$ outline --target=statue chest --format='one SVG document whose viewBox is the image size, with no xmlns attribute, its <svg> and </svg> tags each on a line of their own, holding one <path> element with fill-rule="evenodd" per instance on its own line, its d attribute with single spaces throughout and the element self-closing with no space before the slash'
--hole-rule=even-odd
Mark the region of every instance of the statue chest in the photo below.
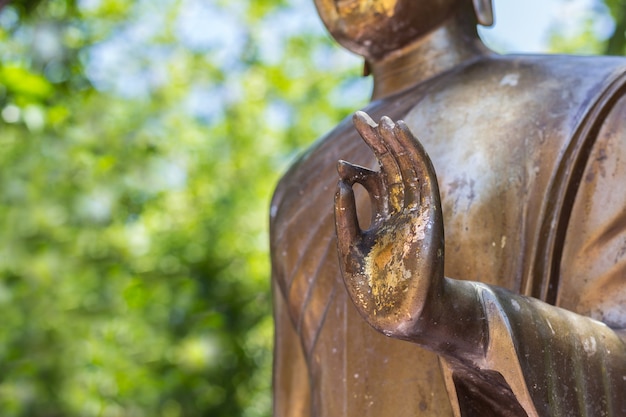
<svg viewBox="0 0 626 417">
<path fill-rule="evenodd" d="M 554 252 L 564 237 L 558 230 L 567 226 L 568 217 L 560 215 L 567 211 L 577 184 L 571 175 L 585 159 L 583 148 L 593 141 L 595 120 L 601 119 L 603 88 L 593 80 L 604 80 L 604 68 L 595 69 L 599 76 L 573 79 L 577 62 L 565 63 L 563 68 L 553 68 L 532 60 L 505 60 L 465 68 L 463 74 L 438 80 L 417 90 L 376 103 L 365 109 L 376 121 L 385 114 L 396 120 L 403 118 L 429 154 L 436 170 L 441 194 L 446 242 L 445 274 L 453 278 L 480 281 L 545 299 L 545 275 L 558 271 L 559 253 Z M 335 168 L 338 158 L 376 169 L 373 155 L 347 120 L 303 157 L 283 179 L 273 203 L 272 249 L 276 280 L 286 298 L 293 326 L 300 336 L 310 376 L 313 414 L 357 416 L 399 415 L 452 416 L 436 356 L 412 344 L 391 340 L 371 329 L 358 314 L 346 294 L 337 262 L 333 210 L 333 197 L 338 177 Z M 368 199 L 363 192 L 358 197 L 359 217 L 367 217 Z M 400 401 L 397 392 L 405 393 Z"/>
<path fill-rule="evenodd" d="M 289 195 L 276 210 L 279 214 L 279 225 L 273 238 L 273 253 L 279 261 L 279 274 L 292 321 L 301 338 L 311 375 L 313 404 L 319 415 L 332 415 L 333 410 L 345 410 L 345 415 L 384 415 L 393 409 L 395 415 L 451 416 L 447 394 L 436 355 L 411 344 L 387 338 L 370 328 L 358 314 L 347 296 L 338 266 L 334 226 L 333 200 L 337 179 L 335 160 L 344 159 L 376 169 L 377 164 L 369 149 L 348 127 L 339 137 L 334 138 L 306 157 L 290 183 Z M 440 152 L 448 147 L 426 144 L 437 170 L 442 198 L 446 237 L 446 276 L 477 280 L 515 289 L 521 281 L 528 210 L 528 190 L 536 186 L 537 171 L 525 160 L 511 156 L 510 145 L 494 148 L 488 143 L 478 143 L 469 148 L 452 148 L 452 152 Z M 360 218 L 368 218 L 368 198 L 362 191 L 357 198 Z M 406 390 L 410 380 L 410 401 L 398 403 L 395 393 Z M 411 126 L 419 137 L 419 127 Z M 526 144 L 522 143 L 518 147 L 522 153 Z M 306 173 L 316 173 L 314 178 Z"/>
</svg>

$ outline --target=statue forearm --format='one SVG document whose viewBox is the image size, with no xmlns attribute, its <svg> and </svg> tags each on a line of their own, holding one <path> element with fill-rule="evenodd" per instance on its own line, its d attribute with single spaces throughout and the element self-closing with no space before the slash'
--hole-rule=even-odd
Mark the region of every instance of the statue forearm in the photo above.
<svg viewBox="0 0 626 417">
<path fill-rule="evenodd" d="M 442 356 L 465 362 L 471 362 L 483 357 L 487 348 L 488 338 L 488 321 L 475 284 L 471 282 L 445 278 L 440 293 L 431 298 L 426 304 L 415 321 L 406 325 L 402 332 L 398 332 L 394 337 L 416 343 Z"/>
<path fill-rule="evenodd" d="M 426 332 L 407 339 L 429 348 L 442 356 L 450 375 L 460 376 L 471 374 L 485 377 L 469 379 L 478 393 L 491 383 L 491 396 L 497 387 L 507 386 L 511 395 L 499 397 L 496 401 L 508 402 L 511 407 L 518 403 L 529 416 L 562 415 L 566 406 L 571 415 L 598 415 L 617 416 L 626 413 L 626 346 L 623 341 L 624 332 L 612 330 L 600 322 L 542 302 L 533 298 L 522 296 L 503 289 L 473 282 L 447 280 L 453 290 L 440 305 L 448 307 L 437 323 L 443 329 L 437 330 L 435 325 Z M 473 297 L 475 305 L 461 310 L 458 301 L 470 302 Z M 462 312 L 469 315 L 462 323 L 452 320 Z M 456 392 L 455 382 L 450 382 L 449 392 Z M 480 346 L 485 349 L 478 356 L 476 346 Z M 481 322 L 480 330 L 471 322 Z M 451 293 L 456 296 L 457 305 L 452 301 Z M 430 336 L 436 341 L 423 341 Z M 447 338 L 448 343 L 440 343 Z"/>
<path fill-rule="evenodd" d="M 626 347 L 616 332 L 600 322 L 542 302 L 536 299 L 515 294 L 500 288 L 490 288 L 481 284 L 477 284 L 483 291 L 483 303 L 489 322 L 489 343 L 484 366 L 503 374 L 511 386 L 517 384 L 519 392 L 525 387 L 539 415 L 563 415 L 566 406 L 570 415 L 625 415 L 626 406 Z M 510 365 L 513 359 L 520 365 L 516 369 Z M 524 393 L 515 393 L 519 397 L 523 397 Z"/>
<path fill-rule="evenodd" d="M 438 354 L 449 367 L 449 393 L 460 392 L 468 398 L 480 397 L 486 406 L 472 409 L 479 415 L 485 410 L 497 409 L 502 416 L 626 415 L 626 348 L 617 333 L 601 323 L 584 316 L 497 287 L 444 277 L 444 253 L 443 218 L 437 179 L 428 155 L 403 123 L 395 124 L 384 116 L 378 125 L 363 113 L 357 113 L 354 125 L 379 160 L 380 170 L 374 171 L 344 162 L 339 165 L 340 180 L 335 202 L 335 214 L 340 264 L 347 290 L 358 311 L 373 328 L 388 336 L 415 343 Z M 361 184 L 370 195 L 375 214 L 370 228 L 363 230 L 359 227 L 352 185 Z M 500 403 L 506 404 L 506 411 L 501 413 Z M 565 407 L 576 409 L 571 414 Z"/>
</svg>

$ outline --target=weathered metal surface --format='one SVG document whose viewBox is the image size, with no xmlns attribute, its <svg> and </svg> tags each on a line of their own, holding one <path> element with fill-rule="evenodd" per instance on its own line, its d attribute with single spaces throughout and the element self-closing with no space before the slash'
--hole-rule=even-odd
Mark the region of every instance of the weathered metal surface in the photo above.
<svg viewBox="0 0 626 417">
<path fill-rule="evenodd" d="M 274 394 L 275 416 L 576 416 L 626 416 L 626 349 L 620 337 L 626 327 L 626 196 L 622 185 L 626 175 L 626 60 L 602 57 L 499 56 L 488 51 L 476 36 L 476 21 L 489 22 L 489 2 L 462 0 L 417 1 L 407 0 L 316 0 L 317 7 L 327 27 L 340 43 L 367 58 L 375 83 L 372 103 L 352 121 L 348 119 L 309 149 L 281 180 L 272 202 L 271 234 L 276 326 Z M 356 183 L 368 190 L 352 197 Z"/>
</svg>

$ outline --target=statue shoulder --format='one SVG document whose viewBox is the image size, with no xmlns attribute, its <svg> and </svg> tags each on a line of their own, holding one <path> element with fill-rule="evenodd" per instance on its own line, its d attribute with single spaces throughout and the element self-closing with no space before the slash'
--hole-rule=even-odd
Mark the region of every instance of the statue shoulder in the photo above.
<svg viewBox="0 0 626 417">
<path fill-rule="evenodd" d="M 494 75 L 504 75 L 514 73 L 529 77 L 539 86 L 546 83 L 555 83 L 565 86 L 567 90 L 588 86 L 593 90 L 602 89 L 602 84 L 608 82 L 626 72 L 626 57 L 604 56 L 547 55 L 502 55 L 489 60 L 490 70 Z M 510 83 L 513 79 L 499 79 L 503 84 Z"/>
</svg>

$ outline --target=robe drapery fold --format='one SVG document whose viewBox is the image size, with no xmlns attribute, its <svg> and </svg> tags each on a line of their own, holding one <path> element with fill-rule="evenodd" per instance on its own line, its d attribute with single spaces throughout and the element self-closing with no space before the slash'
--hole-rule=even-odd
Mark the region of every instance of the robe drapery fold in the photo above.
<svg viewBox="0 0 626 417">
<path fill-rule="evenodd" d="M 473 370 L 454 361 L 441 360 L 456 416 L 474 416 L 479 414 L 466 412 L 469 407 L 480 407 L 481 416 L 526 416 L 531 417 L 554 416 L 590 417 L 626 415 L 626 346 L 616 333 L 603 323 L 542 302 L 534 298 L 521 296 L 502 289 L 489 287 L 475 283 L 489 326 L 489 344 L 484 361 Z M 472 381 L 472 376 L 487 375 L 480 384 Z M 468 394 L 463 383 L 473 386 L 475 391 Z M 503 385 L 509 389 L 496 396 Z M 516 409 L 517 413 L 507 414 Z M 497 374 L 501 379 L 492 377 Z"/>
<path fill-rule="evenodd" d="M 413 344 L 391 339 L 374 331 L 359 315 L 345 292 L 334 247 L 333 197 L 337 181 L 336 162 L 341 159 L 376 169 L 375 159 L 347 119 L 306 152 L 281 180 L 272 202 L 271 237 L 276 310 L 275 416 L 419 417 L 449 417 L 453 415 L 486 417 L 495 404 L 509 404 L 500 416 L 537 415 L 541 417 L 598 416 L 623 417 L 624 348 L 615 331 L 585 316 L 603 320 L 619 330 L 624 308 L 626 249 L 626 197 L 623 191 L 626 172 L 608 166 L 626 167 L 626 110 L 619 81 L 626 69 L 626 61 L 616 58 L 489 56 L 442 74 L 397 95 L 370 104 L 365 109 L 376 121 L 385 114 L 395 120 L 404 119 L 431 157 L 439 180 L 446 237 L 446 277 L 477 282 L 493 341 L 499 340 L 504 346 L 491 346 L 486 360 L 472 367 L 449 360 L 443 375 L 435 355 Z M 517 294 L 544 296 L 571 312 Z M 480 392 L 486 386 L 495 386 L 495 397 Z M 367 197 L 360 195 L 357 206 L 367 205 Z M 600 169 L 581 172 L 600 163 Z M 603 295 L 603 284 L 612 290 Z"/>
</svg>

